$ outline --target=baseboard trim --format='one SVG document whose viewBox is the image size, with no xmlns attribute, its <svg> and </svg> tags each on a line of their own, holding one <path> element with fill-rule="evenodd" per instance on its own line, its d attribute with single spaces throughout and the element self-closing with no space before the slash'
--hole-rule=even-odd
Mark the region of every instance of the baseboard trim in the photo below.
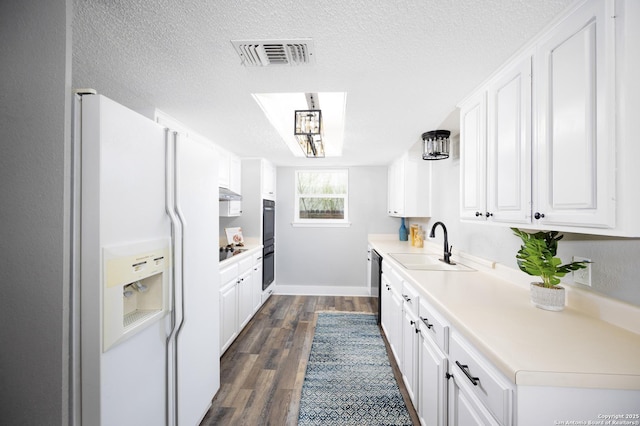
<svg viewBox="0 0 640 426">
<path fill-rule="evenodd" d="M 293 295 L 316 296 L 347 296 L 370 297 L 370 288 L 366 287 L 352 286 L 318 286 L 296 285 L 286 285 L 276 284 L 273 289 L 273 294 L 282 295 Z"/>
</svg>

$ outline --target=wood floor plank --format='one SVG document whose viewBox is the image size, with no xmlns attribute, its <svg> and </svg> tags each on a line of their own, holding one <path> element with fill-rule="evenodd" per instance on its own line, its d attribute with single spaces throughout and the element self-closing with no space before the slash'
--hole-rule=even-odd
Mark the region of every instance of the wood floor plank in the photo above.
<svg viewBox="0 0 640 426">
<path fill-rule="evenodd" d="M 212 402 L 212 406 L 200 426 L 237 425 L 255 426 L 270 425 L 296 425 L 302 388 L 317 319 L 317 313 L 323 311 L 374 312 L 376 305 L 367 297 L 303 296 L 287 296 L 273 295 L 261 308 L 221 358 L 221 387 Z M 395 376 L 414 424 L 418 425 L 419 421 L 409 399 L 396 364 L 390 356 Z M 385 338 L 388 355 L 390 350 Z"/>
</svg>

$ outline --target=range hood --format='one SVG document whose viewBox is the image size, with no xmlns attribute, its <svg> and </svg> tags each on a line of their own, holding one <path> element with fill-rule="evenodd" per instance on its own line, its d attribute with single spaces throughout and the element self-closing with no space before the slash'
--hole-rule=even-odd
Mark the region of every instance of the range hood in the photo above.
<svg viewBox="0 0 640 426">
<path fill-rule="evenodd" d="M 238 200 L 242 200 L 242 196 L 226 188 L 220 187 L 219 188 L 219 201 L 227 201 Z"/>
</svg>

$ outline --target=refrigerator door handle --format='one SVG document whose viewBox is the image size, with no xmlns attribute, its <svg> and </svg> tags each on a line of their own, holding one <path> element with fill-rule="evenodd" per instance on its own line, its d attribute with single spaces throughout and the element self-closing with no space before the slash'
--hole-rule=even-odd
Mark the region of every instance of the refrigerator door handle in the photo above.
<svg viewBox="0 0 640 426">
<path fill-rule="evenodd" d="M 184 255 L 185 239 L 185 235 L 184 231 L 186 227 L 186 221 L 179 202 L 179 196 L 180 196 L 178 188 L 179 179 L 178 168 L 178 146 L 180 141 L 178 132 L 173 132 L 174 140 L 174 151 L 173 155 L 174 169 L 174 188 L 173 207 L 179 221 L 180 230 L 180 234 L 179 238 L 180 242 L 180 270 L 179 283 L 174 290 L 175 294 L 179 289 L 180 299 L 180 313 L 176 333 L 176 338 L 178 337 L 181 331 L 184 320 L 185 305 L 184 300 L 184 278 L 185 270 L 184 266 L 185 262 Z"/>
<path fill-rule="evenodd" d="M 165 391 L 166 399 L 165 411 L 166 425 L 178 425 L 177 400 L 178 385 L 177 368 L 177 336 L 182 320 L 178 318 L 178 314 L 176 310 L 177 282 L 182 280 L 182 270 L 180 266 L 180 273 L 176 273 L 176 256 L 182 257 L 182 246 L 177 254 L 177 241 L 182 241 L 181 235 L 182 231 L 181 221 L 176 213 L 176 190 L 175 186 L 176 162 L 176 133 L 167 128 L 165 132 L 166 161 L 165 166 L 166 210 L 171 223 L 173 250 L 172 256 L 173 260 L 171 294 L 171 324 L 166 346 L 166 387 Z"/>
<path fill-rule="evenodd" d="M 178 363 L 177 339 L 179 338 L 184 322 L 185 305 L 184 298 L 185 274 L 185 259 L 184 255 L 185 241 L 185 234 L 186 222 L 184 214 L 180 206 L 179 193 L 179 175 L 178 146 L 180 143 L 179 133 L 173 131 L 174 139 L 174 154 L 173 158 L 174 164 L 174 210 L 177 214 L 180 225 L 180 265 L 179 284 L 175 285 L 174 293 L 179 291 L 180 299 L 180 314 L 178 318 L 177 326 L 175 334 L 175 345 L 176 355 L 174 359 L 174 374 L 176 379 L 175 386 L 175 399 L 176 403 L 175 412 L 176 426 L 178 423 L 178 406 L 177 402 L 179 397 L 178 376 L 179 376 Z"/>
</svg>

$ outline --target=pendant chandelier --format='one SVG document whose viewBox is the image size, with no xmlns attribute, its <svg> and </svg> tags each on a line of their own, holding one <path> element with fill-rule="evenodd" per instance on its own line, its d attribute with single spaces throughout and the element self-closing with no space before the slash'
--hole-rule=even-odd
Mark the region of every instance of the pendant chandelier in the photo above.
<svg viewBox="0 0 640 426">
<path fill-rule="evenodd" d="M 304 154 L 310 158 L 321 158 L 325 157 L 324 146 L 322 139 L 322 114 L 320 110 L 295 110 L 295 136 Z"/>
<path fill-rule="evenodd" d="M 446 130 L 434 130 L 422 134 L 423 144 L 423 153 L 422 158 L 425 160 L 439 160 L 448 158 L 450 149 L 450 131 Z"/>
</svg>

